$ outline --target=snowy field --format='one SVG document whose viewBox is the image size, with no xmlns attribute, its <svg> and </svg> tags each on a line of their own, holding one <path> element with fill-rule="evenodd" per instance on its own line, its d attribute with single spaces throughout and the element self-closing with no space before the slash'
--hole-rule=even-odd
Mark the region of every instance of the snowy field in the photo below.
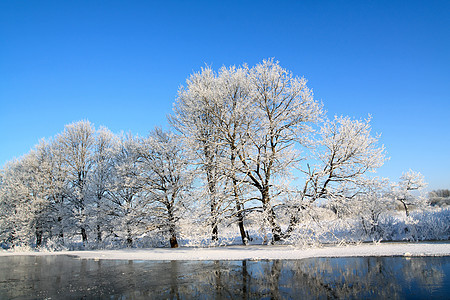
<svg viewBox="0 0 450 300">
<path fill-rule="evenodd" d="M 292 246 L 270 246 L 264 245 L 215 247 L 207 248 L 193 248 L 183 247 L 175 249 L 160 248 L 110 250 L 80 251 L 42 252 L 19 252 L 1 251 L 0 256 L 25 255 L 33 255 L 37 256 L 48 255 L 67 255 L 76 256 L 83 259 L 107 259 L 130 260 L 235 260 L 290 259 L 300 259 L 318 257 L 351 257 L 374 256 L 450 256 L 450 242 L 438 242 L 404 243 L 399 242 L 397 243 L 376 243 L 354 245 L 336 246 L 325 246 L 317 248 L 299 248 Z"/>
</svg>

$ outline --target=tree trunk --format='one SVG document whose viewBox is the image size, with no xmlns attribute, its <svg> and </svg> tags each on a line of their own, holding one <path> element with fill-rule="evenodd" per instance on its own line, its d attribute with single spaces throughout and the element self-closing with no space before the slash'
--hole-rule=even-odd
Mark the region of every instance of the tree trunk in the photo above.
<svg viewBox="0 0 450 300">
<path fill-rule="evenodd" d="M 60 228 L 59 231 L 59 238 L 62 239 L 64 238 L 64 234 L 62 222 L 62 217 L 59 216 L 58 218 L 59 228 Z"/>
<path fill-rule="evenodd" d="M 171 249 L 172 248 L 178 248 L 178 244 L 176 236 L 175 225 L 175 219 L 173 213 L 173 208 L 167 198 L 167 202 L 168 204 L 166 206 L 168 211 L 169 221 L 170 242 Z"/>
<path fill-rule="evenodd" d="M 36 228 L 35 232 L 36 240 L 36 247 L 40 247 L 42 244 L 42 240 L 43 232 L 41 228 L 37 227 Z"/>
<path fill-rule="evenodd" d="M 239 201 L 236 204 L 237 210 L 238 210 L 237 214 L 238 218 L 238 224 L 240 232 L 241 238 L 243 245 L 248 245 L 249 238 L 248 235 L 245 230 L 244 225 L 244 216 L 242 212 L 242 208 L 241 203 L 240 204 Z"/>
<path fill-rule="evenodd" d="M 132 247 L 133 239 L 132 241 L 131 231 L 129 227 L 127 229 L 127 237 L 126 241 L 127 243 L 127 247 L 130 248 Z"/>
<path fill-rule="evenodd" d="M 178 244 L 177 239 L 175 233 L 172 233 L 170 239 L 170 244 L 171 248 L 178 248 Z"/>
<path fill-rule="evenodd" d="M 409 215 L 409 213 L 407 205 L 405 202 L 406 201 L 401 200 L 399 201 L 403 204 L 407 218 Z"/>
<path fill-rule="evenodd" d="M 281 228 L 277 225 L 275 220 L 276 216 L 272 207 L 270 203 L 270 199 L 269 195 L 268 188 L 267 188 L 263 190 L 262 195 L 263 210 L 264 210 L 265 217 L 269 224 L 271 228 L 272 232 L 272 239 L 274 242 L 282 240 L 281 239 L 281 234 L 282 236 Z"/>
<path fill-rule="evenodd" d="M 270 218 L 269 220 L 272 228 L 273 242 L 280 241 L 282 236 L 282 232 L 280 226 L 276 224 L 275 219 L 275 215 L 274 211 L 272 207 L 270 207 Z"/>
<path fill-rule="evenodd" d="M 240 232 L 241 238 L 243 245 L 248 245 L 249 236 L 246 233 L 244 226 L 244 216 L 242 210 L 243 206 L 240 201 L 239 198 L 239 194 L 237 184 L 237 182 L 235 178 L 233 178 L 233 191 L 236 205 L 238 220 L 238 225 Z M 232 163 L 234 166 L 234 160 L 232 156 Z"/>
<path fill-rule="evenodd" d="M 209 189 L 210 191 L 211 210 L 212 224 L 211 222 L 212 230 L 212 236 L 211 238 L 213 242 L 219 241 L 218 240 L 218 228 L 217 207 L 215 195 L 215 184 L 210 183 Z"/>
<path fill-rule="evenodd" d="M 81 231 L 83 246 L 86 246 L 87 239 L 88 239 L 86 230 L 85 225 L 84 227 L 86 220 L 84 200 L 84 196 L 82 196 L 79 203 L 80 207 L 80 213 L 81 223 L 82 223 L 80 227 Z M 83 188 L 80 188 L 81 193 L 83 192 Z M 83 185 L 81 184 L 80 186 L 82 187 Z"/>
<path fill-rule="evenodd" d="M 210 200 L 210 205 L 212 221 L 211 225 L 212 229 L 212 235 L 211 240 L 214 242 L 218 241 L 218 227 L 217 214 L 216 191 L 216 176 L 214 176 L 216 171 L 214 169 L 214 158 L 210 150 L 208 145 L 205 145 L 204 153 L 208 163 L 206 166 L 206 171 L 208 188 Z"/>
<path fill-rule="evenodd" d="M 232 175 L 233 191 L 234 197 L 236 205 L 238 220 L 238 225 L 241 237 L 242 243 L 244 245 L 248 245 L 249 238 L 248 235 L 245 230 L 244 225 L 244 215 L 242 211 L 243 205 L 240 201 L 239 198 L 238 182 L 237 181 L 235 171 L 236 149 L 234 142 L 231 146 L 231 155 L 230 159 L 232 172 L 231 177 Z M 233 141 L 235 138 L 235 133 L 233 136 Z"/>
<path fill-rule="evenodd" d="M 305 209 L 305 207 L 303 206 L 297 206 L 294 213 L 291 214 L 288 227 L 286 231 L 282 234 L 282 238 L 288 238 L 294 230 L 297 225 L 300 221 L 298 214 L 300 214 L 301 211 Z M 293 209 L 292 210 L 296 207 L 295 206 L 291 208 Z"/>
<path fill-rule="evenodd" d="M 127 237 L 126 243 L 127 241 L 127 246 L 128 248 L 132 248 L 132 245 L 133 241 L 131 237 Z"/>
<path fill-rule="evenodd" d="M 97 232 L 97 242 L 100 243 L 102 242 L 102 235 L 100 223 L 100 202 L 102 199 L 102 198 L 99 194 L 97 197 L 97 224 L 96 228 Z"/>
<path fill-rule="evenodd" d="M 87 237 L 87 233 L 85 227 L 83 227 L 85 226 L 81 227 L 81 231 L 83 246 L 85 246 L 88 238 Z"/>
<path fill-rule="evenodd" d="M 102 242 L 102 233 L 101 231 L 100 224 L 97 224 L 97 242 L 100 243 Z"/>
<path fill-rule="evenodd" d="M 218 241 L 218 229 L 217 220 L 215 217 L 212 225 L 212 241 L 214 242 Z"/>
<path fill-rule="evenodd" d="M 283 234 L 283 238 L 288 238 L 295 228 L 295 227 L 298 223 L 298 218 L 295 216 L 291 215 L 289 222 L 289 224 L 287 229 Z"/>
<path fill-rule="evenodd" d="M 59 203 L 60 205 L 59 211 L 59 215 L 57 219 L 59 226 L 59 237 L 62 243 L 64 243 L 64 231 L 63 220 L 62 216 L 61 216 L 64 210 L 64 196 L 61 196 L 61 199 Z"/>
</svg>

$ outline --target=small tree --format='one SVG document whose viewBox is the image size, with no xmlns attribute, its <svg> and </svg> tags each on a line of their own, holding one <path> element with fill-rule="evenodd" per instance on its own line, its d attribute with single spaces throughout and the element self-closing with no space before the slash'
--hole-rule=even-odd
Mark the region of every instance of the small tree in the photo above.
<svg viewBox="0 0 450 300">
<path fill-rule="evenodd" d="M 298 202 L 291 209 L 292 215 L 287 233 L 291 232 L 300 220 L 296 216 L 299 211 L 308 207 L 320 199 L 332 205 L 335 201 L 351 200 L 366 188 L 367 180 L 366 173 L 373 172 L 385 162 L 385 152 L 383 146 L 378 146 L 378 137 L 371 136 L 370 118 L 364 121 L 352 120 L 347 117 L 336 117 L 331 121 L 326 119 L 320 131 L 320 137 L 312 153 L 312 158 L 318 162 L 313 165 L 308 164 L 301 170 L 306 176 L 305 184 L 299 193 Z"/>
<path fill-rule="evenodd" d="M 392 207 L 392 203 L 389 197 L 389 183 L 387 179 L 372 178 L 367 180 L 367 182 L 361 189 L 355 199 L 348 204 L 348 208 L 351 209 L 354 214 L 360 218 L 365 234 L 377 239 L 381 239 L 383 235 L 382 227 L 380 227 L 380 220 L 381 216 L 389 211 Z"/>
<path fill-rule="evenodd" d="M 402 174 L 400 181 L 396 184 L 392 185 L 392 193 L 394 200 L 399 201 L 403 207 L 405 211 L 406 216 L 408 217 L 410 213 L 411 206 L 420 207 L 424 207 L 426 200 L 422 195 L 414 195 L 414 191 L 419 192 L 427 186 L 421 173 L 410 170 Z"/>
</svg>

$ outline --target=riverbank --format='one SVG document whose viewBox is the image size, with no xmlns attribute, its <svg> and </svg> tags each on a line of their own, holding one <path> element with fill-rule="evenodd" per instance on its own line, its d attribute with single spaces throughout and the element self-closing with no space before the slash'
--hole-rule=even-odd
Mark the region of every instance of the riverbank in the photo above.
<svg viewBox="0 0 450 300">
<path fill-rule="evenodd" d="M 283 259 L 281 260 L 310 258 L 317 257 L 356 257 L 381 256 L 450 256 L 450 242 L 432 242 L 410 243 L 397 242 L 393 243 L 365 244 L 337 246 L 328 246 L 309 248 L 297 248 L 293 246 L 268 245 L 234 246 L 203 248 L 193 248 L 183 247 L 174 249 L 164 248 L 156 248 L 134 249 L 79 251 L 41 252 L 22 252 L 0 251 L 0 256 L 29 255 L 39 256 L 52 255 L 66 255 L 75 256 L 84 259 L 106 259 L 129 260 L 243 260 Z"/>
</svg>

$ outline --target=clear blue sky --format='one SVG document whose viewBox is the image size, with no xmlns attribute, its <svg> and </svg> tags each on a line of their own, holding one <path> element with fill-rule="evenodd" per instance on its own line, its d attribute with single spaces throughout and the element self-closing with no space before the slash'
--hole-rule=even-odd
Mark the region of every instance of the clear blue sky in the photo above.
<svg viewBox="0 0 450 300">
<path fill-rule="evenodd" d="M 207 63 L 217 69 L 223 65 L 255 64 L 266 58 L 274 57 L 283 66 L 297 75 L 306 77 L 318 100 L 322 101 L 330 116 L 343 114 L 358 118 L 373 114 L 373 131 L 383 134 L 381 141 L 386 146 L 390 160 L 379 170 L 378 174 L 395 180 L 409 168 L 423 173 L 430 185 L 430 189 L 450 187 L 450 1 L 150 1 L 0 1 L 0 166 L 12 159 L 26 153 L 43 137 L 51 137 L 62 131 L 65 124 L 88 118 L 97 127 L 103 124 L 114 132 L 129 131 L 143 136 L 156 125 L 167 126 L 166 115 L 170 113 L 178 88 L 192 72 L 197 71 Z"/>
</svg>

